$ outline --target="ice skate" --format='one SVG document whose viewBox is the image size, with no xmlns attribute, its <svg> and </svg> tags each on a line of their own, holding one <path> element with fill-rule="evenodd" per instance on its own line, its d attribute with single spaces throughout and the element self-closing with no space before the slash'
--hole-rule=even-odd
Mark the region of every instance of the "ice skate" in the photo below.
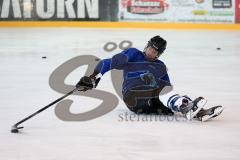
<svg viewBox="0 0 240 160">
<path fill-rule="evenodd" d="M 188 120 L 194 119 L 192 118 L 195 117 L 199 111 L 203 108 L 207 101 L 207 99 L 206 101 L 203 97 L 199 97 L 195 99 L 195 100 L 188 103 L 183 103 L 180 107 L 180 112 L 185 115 Z"/>
<path fill-rule="evenodd" d="M 202 109 L 197 113 L 195 118 L 196 118 L 201 121 L 204 122 L 212 119 L 220 115 L 224 109 L 222 106 L 215 106 L 213 107 L 212 107 L 208 109 Z"/>
</svg>

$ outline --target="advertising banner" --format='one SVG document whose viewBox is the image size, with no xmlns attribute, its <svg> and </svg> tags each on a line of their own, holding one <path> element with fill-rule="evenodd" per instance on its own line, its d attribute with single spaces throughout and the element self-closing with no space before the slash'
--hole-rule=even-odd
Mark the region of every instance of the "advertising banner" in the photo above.
<svg viewBox="0 0 240 160">
<path fill-rule="evenodd" d="M 212 23 L 234 23 L 235 21 L 234 15 L 235 11 L 235 3 L 231 2 L 235 0 L 120 0 L 119 5 L 119 21 L 151 21 L 174 22 L 194 22 L 199 23 L 203 22 Z"/>
<path fill-rule="evenodd" d="M 240 0 L 236 0 L 236 5 L 235 9 L 236 7 L 235 15 L 236 23 L 240 23 Z"/>
<path fill-rule="evenodd" d="M 30 21 L 37 20 L 55 20 L 62 21 L 60 20 L 69 21 L 99 21 L 97 20 L 106 21 L 118 21 L 118 0 L 113 1 L 111 0 L 0 0 L 0 21 L 8 20 L 14 20 L 12 21 L 21 20 L 25 20 L 23 21 L 32 20 Z"/>
</svg>

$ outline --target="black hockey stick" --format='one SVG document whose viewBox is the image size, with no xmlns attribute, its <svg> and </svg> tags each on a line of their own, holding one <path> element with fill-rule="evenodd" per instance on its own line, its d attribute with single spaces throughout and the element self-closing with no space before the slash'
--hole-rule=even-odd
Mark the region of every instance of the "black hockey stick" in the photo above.
<svg viewBox="0 0 240 160">
<path fill-rule="evenodd" d="M 75 89 L 71 91 L 63 96 L 59 98 L 53 102 L 44 107 L 40 109 L 34 113 L 18 122 L 12 126 L 11 131 L 13 133 L 18 133 L 18 130 L 23 128 L 25 127 L 18 127 L 18 125 L 19 125 L 31 118 L 36 115 L 50 107 L 60 101 L 73 93 L 78 90 L 81 91 L 85 90 L 83 89 L 75 88 Z"/>
</svg>

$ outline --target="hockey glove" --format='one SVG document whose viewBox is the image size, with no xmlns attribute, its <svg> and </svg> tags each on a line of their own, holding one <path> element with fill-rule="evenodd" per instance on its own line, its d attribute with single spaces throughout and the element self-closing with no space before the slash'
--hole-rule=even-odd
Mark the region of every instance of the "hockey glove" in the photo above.
<svg viewBox="0 0 240 160">
<path fill-rule="evenodd" d="M 157 83 L 153 74 L 151 73 L 145 73 L 140 75 L 141 80 L 145 82 L 145 84 L 150 85 L 152 87 L 156 87 L 157 85 Z"/>
<path fill-rule="evenodd" d="M 85 76 L 81 78 L 80 81 L 76 84 L 76 88 L 77 88 L 82 91 L 85 91 L 90 90 L 94 88 L 96 88 L 96 87 L 98 84 L 100 80 L 100 78 L 95 79 L 97 78 L 94 77 L 91 77 Z"/>
</svg>

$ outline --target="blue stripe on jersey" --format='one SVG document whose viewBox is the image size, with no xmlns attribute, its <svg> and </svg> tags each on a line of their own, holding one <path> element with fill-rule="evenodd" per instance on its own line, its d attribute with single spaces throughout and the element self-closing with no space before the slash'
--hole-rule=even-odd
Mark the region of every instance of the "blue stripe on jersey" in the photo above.
<svg viewBox="0 0 240 160">
<path fill-rule="evenodd" d="M 147 73 L 147 70 L 143 71 L 129 72 L 127 73 L 127 77 L 125 77 L 126 79 L 139 77 L 141 74 Z"/>
</svg>

